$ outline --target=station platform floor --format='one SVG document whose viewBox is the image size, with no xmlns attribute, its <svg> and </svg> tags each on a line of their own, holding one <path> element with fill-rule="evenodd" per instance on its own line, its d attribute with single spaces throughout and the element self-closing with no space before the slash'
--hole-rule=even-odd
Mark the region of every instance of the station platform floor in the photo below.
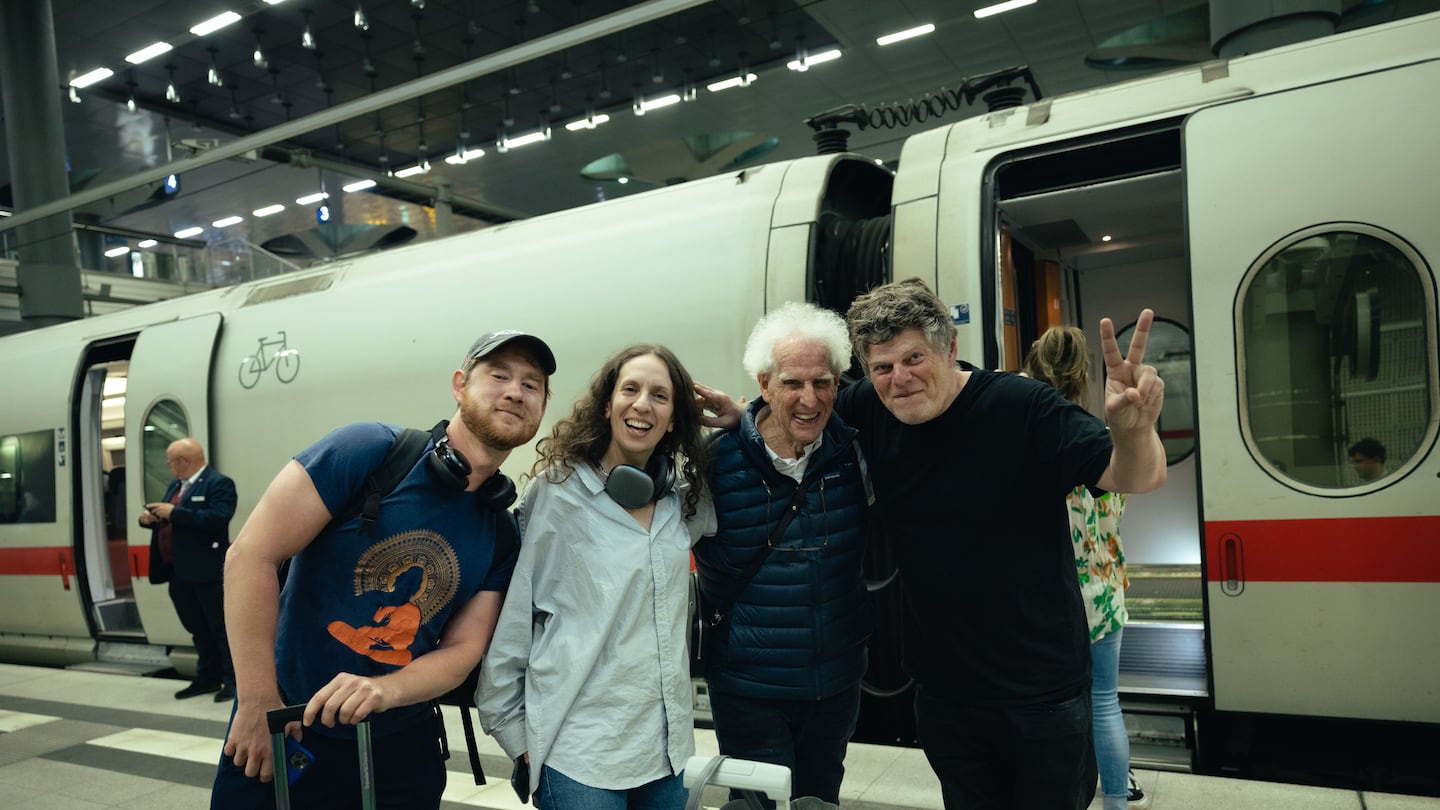
<svg viewBox="0 0 1440 810">
<path fill-rule="evenodd" d="M 172 695 L 185 682 L 130 674 L 0 664 L 0 806 L 9 810 L 131 808 L 190 810 L 208 807 L 209 791 L 231 706 L 214 702 L 209 695 L 178 701 Z M 1230 779 L 1136 769 L 1153 810 L 1207 810 L 1211 808 L 1265 808 L 1269 810 L 1440 810 L 1440 799 Z M 855 744 L 848 752 L 841 804 L 851 810 L 941 810 L 939 785 L 919 749 Z M 443 808 L 523 809 L 508 785 L 509 763 L 493 740 L 482 735 L 477 739 L 489 785 L 473 786 L 458 708 L 445 708 L 451 751 Z M 717 749 L 712 731 L 696 729 L 697 754 L 714 754 Z M 709 788 L 703 804 L 713 808 L 725 802 L 723 789 Z"/>
</svg>

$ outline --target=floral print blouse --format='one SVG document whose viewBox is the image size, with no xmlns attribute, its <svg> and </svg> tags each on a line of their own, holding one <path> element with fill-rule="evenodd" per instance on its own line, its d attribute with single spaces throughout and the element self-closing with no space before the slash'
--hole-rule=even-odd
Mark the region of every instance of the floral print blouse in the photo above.
<svg viewBox="0 0 1440 810">
<path fill-rule="evenodd" d="M 1090 642 L 1094 642 L 1124 625 L 1128 617 L 1124 600 L 1124 589 L 1129 585 L 1125 570 L 1125 557 L 1118 529 L 1126 498 L 1122 493 L 1105 493 L 1096 499 L 1086 486 L 1080 485 L 1067 495 L 1067 502 L 1076 567 L 1089 626 Z"/>
</svg>

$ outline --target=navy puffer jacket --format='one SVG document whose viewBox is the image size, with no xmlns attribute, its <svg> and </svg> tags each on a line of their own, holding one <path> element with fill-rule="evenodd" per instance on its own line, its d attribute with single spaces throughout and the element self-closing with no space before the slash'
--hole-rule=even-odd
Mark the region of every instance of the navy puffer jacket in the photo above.
<svg viewBox="0 0 1440 810">
<path fill-rule="evenodd" d="M 832 413 L 819 446 L 805 470 L 806 490 L 802 509 L 787 526 L 784 536 L 733 605 L 727 632 L 709 634 L 705 656 L 709 689 L 751 698 L 787 700 L 826 698 L 860 681 L 866 669 L 866 643 L 872 627 L 871 601 L 864 584 L 862 564 L 865 541 L 866 491 L 854 441 L 856 432 Z M 720 435 L 713 445 L 709 481 L 718 520 L 718 534 L 700 540 L 694 550 L 701 589 L 712 599 L 725 596 L 767 542 L 773 525 L 794 496 L 798 483 L 775 470 L 754 419 L 765 403 L 759 398 L 748 406 L 738 429 Z"/>
</svg>

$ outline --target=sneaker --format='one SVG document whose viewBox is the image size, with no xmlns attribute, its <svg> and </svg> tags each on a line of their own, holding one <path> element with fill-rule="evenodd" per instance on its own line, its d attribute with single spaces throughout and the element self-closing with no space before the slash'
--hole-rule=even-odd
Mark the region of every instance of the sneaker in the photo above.
<svg viewBox="0 0 1440 810">
<path fill-rule="evenodd" d="M 1150 799 L 1144 792 L 1134 774 L 1133 770 L 1128 772 L 1128 807 L 1132 810 L 1144 810 L 1150 806 Z"/>
</svg>

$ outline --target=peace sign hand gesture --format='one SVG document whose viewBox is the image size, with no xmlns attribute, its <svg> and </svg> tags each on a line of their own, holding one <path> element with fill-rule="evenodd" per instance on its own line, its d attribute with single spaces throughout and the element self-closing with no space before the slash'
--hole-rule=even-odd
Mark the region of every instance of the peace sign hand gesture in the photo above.
<svg viewBox="0 0 1440 810">
<path fill-rule="evenodd" d="M 1147 308 L 1142 311 L 1137 321 L 1127 356 L 1121 357 L 1113 323 L 1108 317 L 1100 321 L 1101 344 L 1106 370 L 1105 416 L 1112 431 L 1153 430 L 1162 409 L 1164 396 L 1164 384 L 1153 367 L 1143 363 L 1146 346 L 1154 315 L 1153 310 Z"/>
</svg>

